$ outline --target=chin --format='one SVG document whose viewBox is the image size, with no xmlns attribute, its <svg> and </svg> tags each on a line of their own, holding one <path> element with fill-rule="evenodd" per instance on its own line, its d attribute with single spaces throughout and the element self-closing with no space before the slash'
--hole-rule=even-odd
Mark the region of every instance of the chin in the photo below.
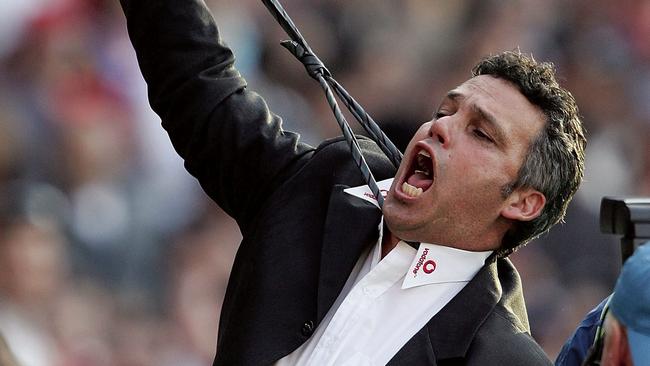
<svg viewBox="0 0 650 366">
<path fill-rule="evenodd" d="M 396 213 L 390 211 L 384 214 L 384 222 L 389 231 L 394 235 L 403 240 L 417 240 L 418 234 L 419 225 L 411 221 L 408 213 L 404 213 L 404 215 L 394 214 Z"/>
</svg>

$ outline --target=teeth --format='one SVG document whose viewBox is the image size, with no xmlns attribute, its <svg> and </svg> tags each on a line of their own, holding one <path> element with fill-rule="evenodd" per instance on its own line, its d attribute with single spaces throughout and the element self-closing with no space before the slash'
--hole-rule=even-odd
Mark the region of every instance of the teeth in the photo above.
<svg viewBox="0 0 650 366">
<path fill-rule="evenodd" d="M 426 151 L 424 150 L 420 150 L 418 154 L 419 155 L 421 155 L 427 157 L 427 158 L 431 158 L 430 154 Z"/>
<path fill-rule="evenodd" d="M 402 191 L 411 197 L 417 197 L 422 194 L 423 190 L 421 189 L 423 188 L 415 187 L 406 182 L 404 182 L 402 186 Z"/>
</svg>

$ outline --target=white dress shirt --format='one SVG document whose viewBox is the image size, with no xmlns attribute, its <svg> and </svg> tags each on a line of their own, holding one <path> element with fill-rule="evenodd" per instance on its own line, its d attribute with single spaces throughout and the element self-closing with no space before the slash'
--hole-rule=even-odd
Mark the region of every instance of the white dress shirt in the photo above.
<svg viewBox="0 0 650 366">
<path fill-rule="evenodd" d="M 441 309 L 473 278 L 491 252 L 471 252 L 433 244 L 422 243 L 418 251 L 402 241 L 382 259 L 381 250 L 383 220 L 379 227 L 379 237 L 376 244 L 361 255 L 337 299 L 310 339 L 293 352 L 277 362 L 275 366 L 300 365 L 316 365 L 320 366 L 337 365 L 345 366 L 384 365 Z M 348 193 L 372 202 L 373 198 L 367 186 L 348 189 Z M 380 188 L 390 186 L 391 180 L 379 182 Z"/>
</svg>

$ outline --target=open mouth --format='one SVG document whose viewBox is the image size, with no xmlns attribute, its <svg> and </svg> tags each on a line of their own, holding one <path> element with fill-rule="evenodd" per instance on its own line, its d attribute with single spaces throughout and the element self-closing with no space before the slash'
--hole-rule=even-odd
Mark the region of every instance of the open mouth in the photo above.
<svg viewBox="0 0 650 366">
<path fill-rule="evenodd" d="M 433 162 L 429 153 L 424 150 L 420 150 L 416 155 L 414 160 L 411 164 L 410 170 L 407 174 L 403 183 L 401 189 L 406 195 L 412 198 L 418 197 L 432 185 L 434 180 L 433 171 Z"/>
</svg>

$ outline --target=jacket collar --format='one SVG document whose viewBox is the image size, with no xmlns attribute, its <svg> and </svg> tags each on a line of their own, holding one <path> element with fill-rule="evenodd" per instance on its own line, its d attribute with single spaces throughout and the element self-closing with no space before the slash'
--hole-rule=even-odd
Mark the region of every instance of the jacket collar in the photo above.
<svg viewBox="0 0 650 366">
<path fill-rule="evenodd" d="M 465 358 L 472 342 L 480 327 L 494 309 L 501 296 L 501 288 L 499 284 L 496 264 L 494 262 L 485 265 L 467 285 L 417 333 L 400 350 L 390 361 L 388 365 L 415 364 L 438 365 L 441 360 Z"/>
<path fill-rule="evenodd" d="M 454 299 L 449 302 L 426 326 L 433 350 L 437 360 L 466 357 L 469 349 L 479 329 L 497 306 L 506 309 L 514 315 L 513 320 L 517 328 L 529 332 L 529 325 L 523 298 L 520 277 L 509 259 L 496 259 L 496 257 L 489 257 L 488 262 Z"/>
</svg>

